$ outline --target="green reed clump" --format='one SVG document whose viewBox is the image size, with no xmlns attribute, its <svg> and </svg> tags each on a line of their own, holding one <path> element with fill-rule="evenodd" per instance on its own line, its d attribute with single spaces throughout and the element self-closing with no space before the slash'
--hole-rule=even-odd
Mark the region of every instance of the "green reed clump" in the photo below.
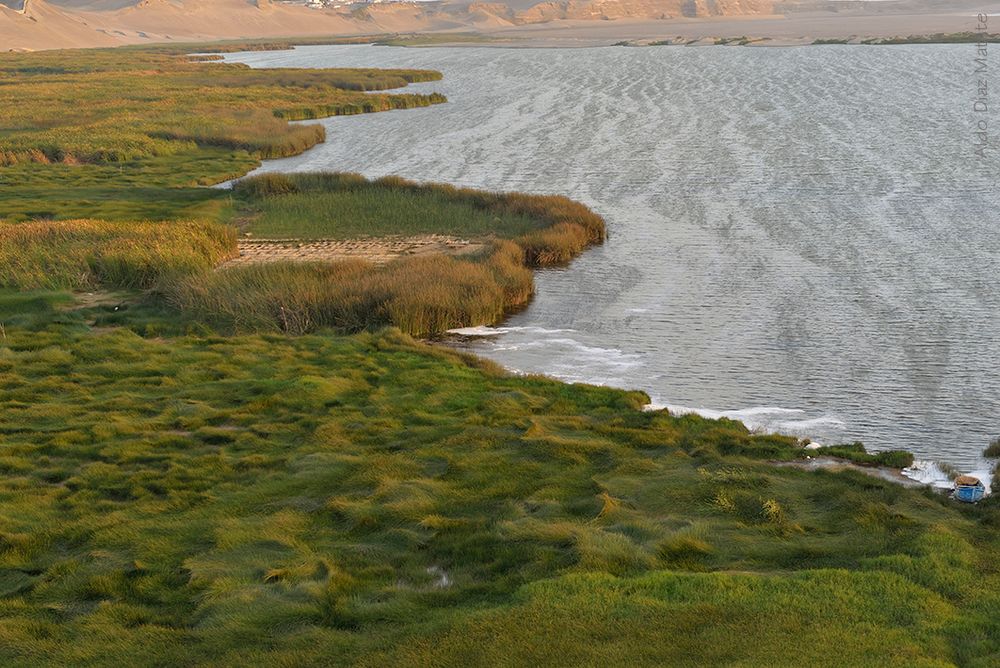
<svg viewBox="0 0 1000 668">
<path fill-rule="evenodd" d="M 236 183 L 232 192 L 245 203 L 244 215 L 250 220 L 247 229 L 259 237 L 298 238 L 346 238 L 392 234 L 450 234 L 512 238 L 524 251 L 528 266 L 546 266 L 568 262 L 590 245 L 602 242 L 606 236 L 605 220 L 583 204 L 561 196 L 489 192 L 436 183 L 419 183 L 392 176 L 369 180 L 360 175 L 345 173 L 307 173 L 280 175 L 266 174 L 243 179 Z"/>
<path fill-rule="evenodd" d="M 236 237 L 234 229 L 211 223 L 114 223 L 85 221 L 42 221 L 14 224 L 0 223 L 0 287 L 27 289 L 91 289 L 97 287 L 150 288 L 165 278 L 205 271 L 236 253 Z"/>
<path fill-rule="evenodd" d="M 279 109 L 274 112 L 277 117 L 290 121 L 305 120 L 334 116 L 353 115 L 393 110 L 417 108 L 447 102 L 447 98 L 443 95 L 435 93 L 425 95 L 411 94 L 379 95 L 367 95 L 365 99 L 349 103 L 316 105 L 307 107 L 296 107 Z"/>
<path fill-rule="evenodd" d="M 1000 436 L 991 441 L 990 445 L 985 449 L 983 453 L 984 457 L 992 459 L 1000 459 Z"/>
<path fill-rule="evenodd" d="M 509 309 L 526 303 L 533 291 L 532 274 L 523 264 L 521 251 L 511 242 L 500 242 L 486 258 L 460 259 L 443 255 L 408 258 L 377 267 L 360 260 L 325 264 L 279 263 L 234 266 L 216 272 L 193 274 L 164 288 L 168 302 L 183 312 L 233 332 L 276 331 L 297 334 L 328 328 L 351 332 L 393 325 L 413 335 L 433 335 L 453 327 L 495 322 Z"/>
<path fill-rule="evenodd" d="M 911 466 L 914 460 L 912 453 L 900 450 L 881 451 L 872 453 L 867 452 L 863 444 L 857 443 L 838 445 L 819 448 L 815 453 L 819 455 L 825 455 L 849 460 L 864 465 L 870 465 L 883 466 L 891 468 L 905 468 Z"/>
<path fill-rule="evenodd" d="M 328 87 L 361 92 L 374 92 L 406 87 L 409 84 L 442 80 L 442 74 L 436 71 L 364 68 L 339 68 L 305 69 L 279 68 L 253 69 L 241 64 L 234 64 L 239 70 L 235 73 L 216 74 L 199 79 L 200 85 L 246 87 L 260 85 L 305 88 Z"/>
</svg>

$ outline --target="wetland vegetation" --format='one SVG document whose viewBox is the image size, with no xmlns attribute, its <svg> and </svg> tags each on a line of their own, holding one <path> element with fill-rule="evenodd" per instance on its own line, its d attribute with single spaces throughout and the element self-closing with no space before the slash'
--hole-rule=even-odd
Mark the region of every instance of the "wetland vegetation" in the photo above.
<svg viewBox="0 0 1000 668">
<path fill-rule="evenodd" d="M 276 112 L 341 104 L 387 108 L 435 100 L 360 91 L 439 75 L 413 72 L 257 71 L 150 50 L 126 50 L 0 55 L 0 146 L 7 162 L 0 173 L 0 451 L 0 662 L 4 665 L 643 665 L 992 666 L 1000 662 L 1000 504 L 958 505 L 931 490 L 907 488 L 853 471 L 807 471 L 770 465 L 805 455 L 794 438 L 750 433 L 741 423 L 645 410 L 644 394 L 512 375 L 487 362 L 417 342 L 406 334 L 495 319 L 531 291 L 531 267 L 563 262 L 605 236 L 600 216 L 565 198 L 488 193 L 352 175 L 268 176 L 245 180 L 232 192 L 195 187 L 247 172 L 272 150 L 294 152 L 321 138 L 291 128 Z M 341 236 L 434 232 L 491 237 L 490 250 L 475 258 L 416 258 L 377 268 L 364 263 L 210 268 L 237 252 L 237 228 L 261 235 Z M 906 454 L 873 455 L 850 445 L 830 454 L 897 465 Z M 107 98 L 118 87 L 126 91 L 120 106 Z"/>
</svg>

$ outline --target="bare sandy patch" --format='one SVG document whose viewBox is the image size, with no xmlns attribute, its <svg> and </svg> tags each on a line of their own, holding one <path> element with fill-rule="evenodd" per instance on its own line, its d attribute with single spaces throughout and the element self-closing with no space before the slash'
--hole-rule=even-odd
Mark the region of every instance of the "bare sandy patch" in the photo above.
<svg viewBox="0 0 1000 668">
<path fill-rule="evenodd" d="M 239 244 L 239 256 L 223 264 L 223 267 L 245 264 L 281 261 L 314 262 L 331 262 L 354 259 L 383 264 L 399 258 L 423 255 L 440 254 L 457 256 L 474 254 L 483 250 L 488 244 L 488 240 L 473 240 L 443 235 L 423 235 L 406 237 L 388 237 L 342 240 L 256 239 L 240 239 Z"/>
</svg>

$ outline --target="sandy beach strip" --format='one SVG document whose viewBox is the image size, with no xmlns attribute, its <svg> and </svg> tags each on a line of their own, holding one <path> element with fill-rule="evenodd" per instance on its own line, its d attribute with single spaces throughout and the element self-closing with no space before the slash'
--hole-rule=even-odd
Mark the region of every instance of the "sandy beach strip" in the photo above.
<svg viewBox="0 0 1000 668">
<path fill-rule="evenodd" d="M 238 244 L 239 256 L 225 263 L 221 267 L 258 263 L 283 261 L 304 262 L 333 262 L 347 260 L 362 260 L 376 264 L 383 264 L 399 258 L 425 255 L 442 254 L 458 256 L 474 254 L 483 250 L 489 242 L 485 240 L 473 240 L 441 235 L 425 235 L 421 236 L 339 240 L 317 239 L 241 239 Z"/>
</svg>

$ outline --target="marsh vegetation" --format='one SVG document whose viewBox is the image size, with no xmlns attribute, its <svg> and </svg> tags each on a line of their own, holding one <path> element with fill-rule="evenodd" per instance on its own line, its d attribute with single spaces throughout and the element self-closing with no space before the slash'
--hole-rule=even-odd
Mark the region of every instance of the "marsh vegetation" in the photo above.
<svg viewBox="0 0 1000 668">
<path fill-rule="evenodd" d="M 29 301 L 0 297 L 2 318 L 29 324 L 9 329 L 0 351 L 2 550 L 0 554 L 0 658 L 6 665 L 146 663 L 346 665 L 490 665 L 499 662 L 648 664 L 741 662 L 747 665 L 857 665 L 990 665 L 998 659 L 1000 583 L 996 567 L 998 507 L 960 508 L 939 495 L 848 472 L 808 472 L 769 466 L 769 460 L 797 458 L 802 452 L 792 438 L 751 434 L 738 422 L 642 411 L 643 394 L 508 375 L 481 361 L 421 345 L 400 334 L 143 338 L 128 327 L 95 331 L 88 323 L 123 317 L 110 306 L 66 311 L 65 298 L 36 293 Z"/>
<path fill-rule="evenodd" d="M 192 124 L 186 137 L 162 132 L 180 99 L 162 95 L 157 82 L 196 98 L 273 110 L 363 94 L 331 87 L 330 81 L 380 81 L 379 73 L 275 73 L 286 85 L 249 70 L 133 50 L 0 57 L 1 95 L 81 97 L 73 124 L 29 106 L 20 114 L 4 106 L 3 151 L 18 156 L 0 174 L 30 189 L 0 193 L 0 327 L 0 662 L 4 665 L 705 665 L 997 665 L 1000 633 L 1000 505 L 958 506 L 932 491 L 909 489 L 853 471 L 806 471 L 770 465 L 804 455 L 795 438 L 750 433 L 741 423 L 643 410 L 645 394 L 508 374 L 488 362 L 417 343 L 398 328 L 419 334 L 494 318 L 531 295 L 531 268 L 565 261 L 605 235 L 600 216 L 565 198 L 490 193 L 351 175 L 271 176 L 244 180 L 231 195 L 190 185 L 253 167 L 265 149 L 223 143 L 248 136 L 237 127 Z M 414 258 L 378 268 L 362 263 L 210 268 L 235 252 L 234 218 L 255 234 L 308 237 L 431 231 L 490 237 L 490 249 L 475 258 Z M 117 117 L 137 145 L 79 139 L 109 111 L 97 90 L 136 78 L 135 116 Z M 872 456 L 849 445 L 839 455 L 896 464 L 905 454 Z M 145 79 L 137 65 L 166 71 Z"/>
<path fill-rule="evenodd" d="M 425 106 L 446 101 L 442 95 L 370 92 L 399 88 L 412 82 L 440 80 L 439 72 L 408 70 L 252 70 L 246 66 L 194 59 L 163 49 L 94 50 L 3 55 L 0 59 L 0 219 L 91 218 L 118 220 L 216 218 L 225 210 L 225 200 L 196 186 L 216 183 L 245 174 L 263 159 L 297 154 L 325 139 L 324 129 L 318 124 L 290 124 L 289 120 Z"/>
</svg>

